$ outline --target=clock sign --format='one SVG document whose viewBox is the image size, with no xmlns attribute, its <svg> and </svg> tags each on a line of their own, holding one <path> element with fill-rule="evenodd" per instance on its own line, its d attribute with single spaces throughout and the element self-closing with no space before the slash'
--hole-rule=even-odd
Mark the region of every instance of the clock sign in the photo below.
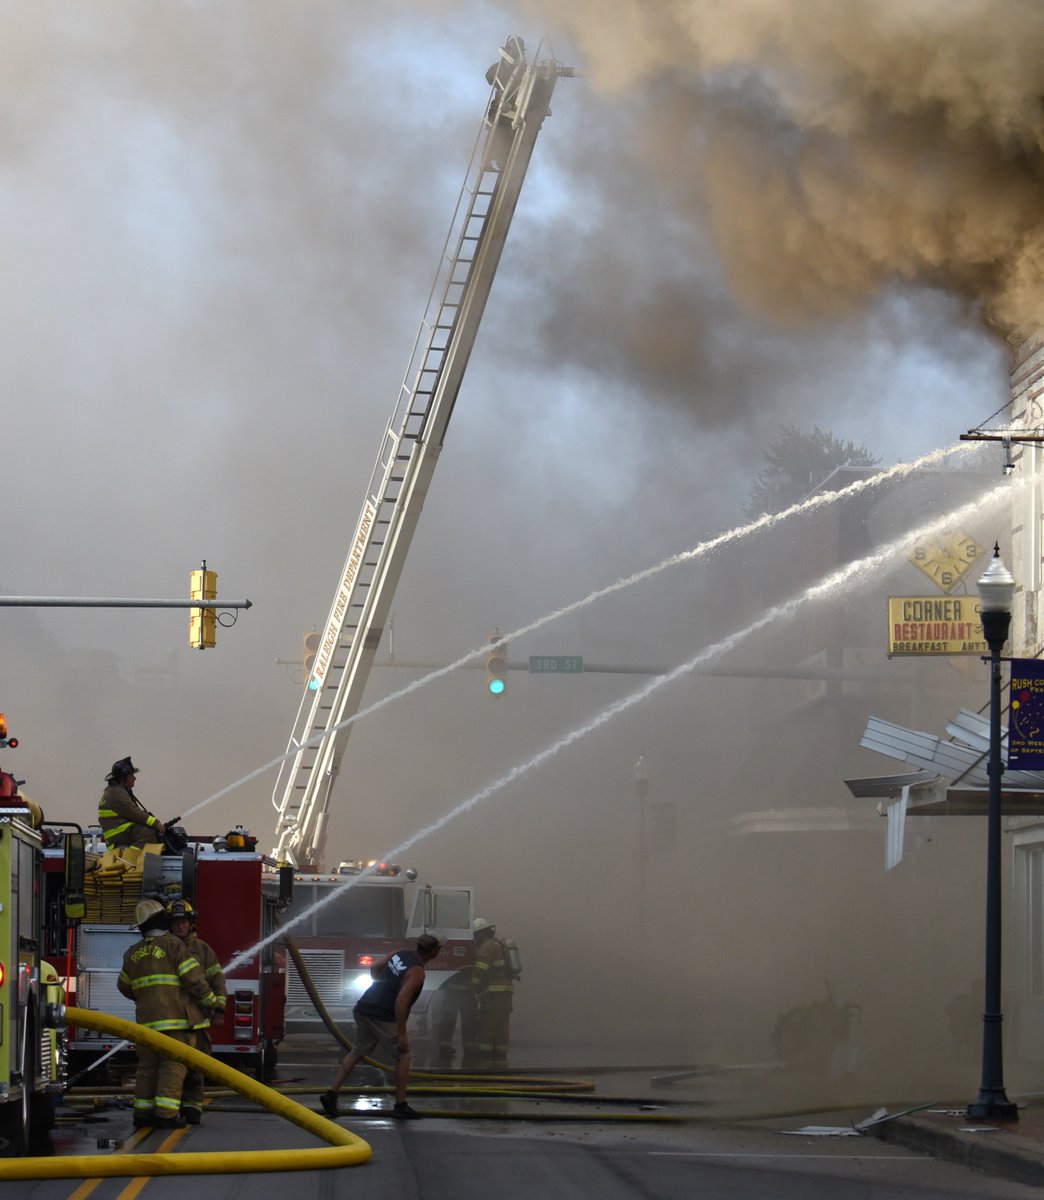
<svg viewBox="0 0 1044 1200">
<path fill-rule="evenodd" d="M 944 592 L 949 593 L 953 588 L 967 573 L 984 551 L 973 539 L 959 533 L 923 540 L 915 546 L 907 558 L 916 566 Z"/>
</svg>

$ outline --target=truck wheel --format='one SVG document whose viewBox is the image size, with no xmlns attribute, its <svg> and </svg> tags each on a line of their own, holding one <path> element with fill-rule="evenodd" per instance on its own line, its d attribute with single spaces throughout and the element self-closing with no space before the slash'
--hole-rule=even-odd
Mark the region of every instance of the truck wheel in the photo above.
<svg viewBox="0 0 1044 1200">
<path fill-rule="evenodd" d="M 55 1154 L 52 1135 L 56 1125 L 57 1099 L 53 1094 L 39 1093 L 30 1097 L 30 1106 L 29 1153 L 34 1156 L 43 1156 Z"/>
<path fill-rule="evenodd" d="M 25 1046 L 23 1046 L 21 1068 L 21 1092 L 18 1098 L 0 1106 L 0 1154 L 4 1157 L 26 1157 L 29 1151 L 30 1129 L 30 1091 L 32 1084 L 32 1078 L 27 1068 L 28 1047 L 33 1031 L 30 1023 Z"/>
<path fill-rule="evenodd" d="M 258 1076 L 262 1083 L 270 1084 L 275 1077 L 277 1067 L 278 1051 L 276 1043 L 270 1039 L 266 1039 L 260 1058 L 260 1064 Z"/>
</svg>

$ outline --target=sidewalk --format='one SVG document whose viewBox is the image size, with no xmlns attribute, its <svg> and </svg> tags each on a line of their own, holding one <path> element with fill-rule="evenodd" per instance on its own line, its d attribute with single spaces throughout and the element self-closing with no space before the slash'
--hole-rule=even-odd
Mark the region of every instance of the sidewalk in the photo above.
<svg viewBox="0 0 1044 1200">
<path fill-rule="evenodd" d="M 868 1129 L 869 1133 L 885 1141 L 924 1151 L 937 1157 L 962 1164 L 992 1175 L 1031 1185 L 1044 1186 L 1044 1107 L 1036 1105 L 1019 1108 L 1019 1121 L 1009 1123 L 972 1121 L 967 1118 L 962 1107 L 940 1104 L 919 1112 L 883 1120 Z"/>
</svg>

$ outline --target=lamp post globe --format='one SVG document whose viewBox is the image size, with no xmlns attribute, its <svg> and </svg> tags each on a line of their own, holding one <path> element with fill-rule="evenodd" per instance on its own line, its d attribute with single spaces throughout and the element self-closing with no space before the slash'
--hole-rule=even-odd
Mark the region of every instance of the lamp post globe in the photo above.
<svg viewBox="0 0 1044 1200">
<path fill-rule="evenodd" d="M 1003 1080 L 1003 1062 L 1001 996 L 1001 811 L 1002 807 L 1001 784 L 1002 763 L 1001 742 L 1001 651 L 1009 633 L 1015 581 L 1000 557 L 999 546 L 995 544 L 993 558 L 978 582 L 983 634 L 990 651 L 990 728 L 988 774 L 985 970 L 982 1065 L 980 1088 L 976 1099 L 966 1108 L 969 1119 L 1018 1120 L 1017 1106 L 1007 1098 Z"/>
</svg>

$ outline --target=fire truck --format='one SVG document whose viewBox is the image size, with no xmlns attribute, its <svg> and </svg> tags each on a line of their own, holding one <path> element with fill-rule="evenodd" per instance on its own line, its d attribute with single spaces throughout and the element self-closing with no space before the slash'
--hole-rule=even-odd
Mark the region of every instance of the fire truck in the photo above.
<svg viewBox="0 0 1044 1200">
<path fill-rule="evenodd" d="M 472 892 L 468 886 L 435 887 L 347 862 L 335 873 L 323 872 L 327 819 L 345 748 L 390 611 L 395 591 L 444 440 L 534 148 L 558 79 L 575 73 L 539 51 L 531 62 L 521 38 L 510 36 L 486 76 L 491 89 L 410 361 L 380 447 L 331 606 L 307 668 L 302 699 L 271 799 L 277 814 L 274 859 L 295 867 L 295 909 L 317 904 L 316 911 L 289 933 L 302 948 L 309 972 L 334 1013 L 349 1011 L 371 960 L 400 947 L 405 939 L 429 931 L 447 938 L 447 948 L 429 968 L 428 996 L 454 972 L 473 963 Z M 295 969 L 290 969 L 288 1020 L 314 1019 L 315 1010 Z"/>
<path fill-rule="evenodd" d="M 167 835 L 178 844 L 157 845 L 137 855 L 131 847 L 107 852 L 97 830 L 89 830 L 84 881 L 84 919 L 75 932 L 75 945 L 65 966 L 59 956 L 55 961 L 78 1005 L 134 1020 L 134 1004 L 116 989 L 124 951 L 141 936 L 134 925 L 136 904 L 143 898 L 156 898 L 165 904 L 177 899 L 187 899 L 196 911 L 198 935 L 212 946 L 220 963 L 226 966 L 263 942 L 275 931 L 277 914 L 291 904 L 292 870 L 279 871 L 257 851 L 254 840 L 235 830 L 226 837 L 189 839 L 176 828 Z M 213 1054 L 237 1068 L 269 1082 L 274 1074 L 279 1044 L 284 1035 L 285 951 L 272 940 L 226 972 L 228 1000 L 223 1018 L 212 1025 Z M 105 1062 L 117 1066 L 130 1060 L 133 1047 L 123 1047 L 111 1036 L 84 1029 L 69 1030 L 69 1065 L 73 1079 L 89 1075 Z M 61 929 L 51 949 L 60 951 Z"/>
<path fill-rule="evenodd" d="M 56 1100 L 65 1086 L 65 1056 L 63 998 L 58 975 L 45 956 L 43 868 L 44 848 L 56 835 L 44 825 L 40 809 L 19 791 L 20 781 L 0 770 L 0 1155 L 22 1157 L 53 1126 Z M 72 828 L 63 832 L 64 849 L 58 852 L 69 919 L 75 919 L 79 876 L 83 861 L 83 838 Z M 16 748 L 19 740 L 8 737 L 6 718 L 0 713 L 0 748 Z"/>
<path fill-rule="evenodd" d="M 355 860 L 341 863 L 336 874 L 294 874 L 293 903 L 281 919 L 287 924 L 300 915 L 304 918 L 288 930 L 316 994 L 329 1016 L 340 1025 L 350 1022 L 353 1006 L 372 981 L 368 970 L 375 961 L 399 949 L 426 932 L 437 932 L 445 941 L 437 957 L 426 966 L 426 985 L 414 1007 L 418 1036 L 425 1034 L 432 997 L 456 972 L 474 965 L 474 947 L 471 925 L 474 915 L 473 889 L 466 886 L 438 886 L 419 883 L 416 871 L 396 865 Z M 322 1018 L 294 961 L 288 963 L 286 1021 L 289 1031 L 307 1030 Z"/>
</svg>

